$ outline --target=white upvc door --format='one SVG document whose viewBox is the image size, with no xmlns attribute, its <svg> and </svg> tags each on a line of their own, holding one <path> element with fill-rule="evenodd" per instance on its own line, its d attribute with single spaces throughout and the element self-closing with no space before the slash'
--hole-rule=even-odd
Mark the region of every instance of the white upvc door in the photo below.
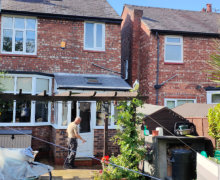
<svg viewBox="0 0 220 180">
<path fill-rule="evenodd" d="M 94 136 L 94 132 L 93 125 L 96 117 L 95 116 L 96 113 L 95 102 L 86 102 L 82 101 L 84 102 L 77 102 L 77 116 L 80 116 L 82 120 L 79 126 L 79 133 L 82 138 L 86 140 L 85 144 L 84 142 L 83 144 L 81 140 L 78 140 L 78 145 L 76 157 L 89 157 L 93 156 L 93 152 Z"/>
</svg>

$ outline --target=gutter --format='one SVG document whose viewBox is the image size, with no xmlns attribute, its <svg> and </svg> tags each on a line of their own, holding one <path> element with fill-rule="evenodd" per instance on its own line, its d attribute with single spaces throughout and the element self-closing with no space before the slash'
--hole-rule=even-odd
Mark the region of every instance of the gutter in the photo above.
<svg viewBox="0 0 220 180">
<path fill-rule="evenodd" d="M 122 20 L 122 19 L 107 18 L 97 17 L 80 16 L 72 15 L 54 14 L 49 13 L 31 12 L 25 11 L 21 11 L 7 10 L 1 9 L 1 14 L 17 15 L 30 16 L 35 16 L 43 18 L 60 19 L 80 21 L 95 21 L 108 23 L 121 24 Z"/>
<path fill-rule="evenodd" d="M 173 35 L 181 35 L 196 36 L 194 35 L 200 36 L 204 36 L 215 37 L 219 37 L 220 35 L 220 33 L 214 33 L 198 32 L 182 31 L 165 30 L 153 29 L 149 29 L 153 32 L 162 34 Z"/>
</svg>

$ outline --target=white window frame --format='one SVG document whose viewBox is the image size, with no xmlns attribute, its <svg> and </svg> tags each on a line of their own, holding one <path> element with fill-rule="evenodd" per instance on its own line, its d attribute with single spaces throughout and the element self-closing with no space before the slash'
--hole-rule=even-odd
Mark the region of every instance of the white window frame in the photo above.
<svg viewBox="0 0 220 180">
<path fill-rule="evenodd" d="M 169 98 L 165 98 L 164 101 L 164 106 L 168 107 L 167 106 L 167 101 L 174 101 L 175 103 L 175 107 L 173 108 L 177 107 L 177 101 L 180 100 L 190 100 L 194 101 L 195 104 L 197 102 L 196 99 L 183 99 L 179 98 L 181 99 Z"/>
<path fill-rule="evenodd" d="M 84 50 L 88 50 L 99 51 L 105 51 L 105 23 L 100 23 L 88 21 L 85 21 L 84 24 Z M 91 48 L 86 47 L 86 23 L 90 23 L 94 24 L 94 32 L 93 37 L 94 35 L 94 40 L 93 44 L 94 46 L 95 47 Z M 104 46 L 100 47 L 96 47 L 96 28 L 98 24 L 101 24 L 102 26 L 102 45 Z"/>
<path fill-rule="evenodd" d="M 173 36 L 169 35 L 171 36 L 165 36 L 164 43 L 164 62 L 173 63 L 183 63 L 183 37 L 181 36 Z M 180 45 L 181 47 L 181 60 L 172 60 L 166 59 L 166 45 Z M 180 38 L 180 43 L 168 42 L 167 43 L 167 38 Z"/>
<path fill-rule="evenodd" d="M 17 18 L 21 18 L 25 19 L 25 29 L 20 29 L 22 30 L 16 29 L 13 27 L 12 29 L 13 33 L 12 34 L 12 52 L 9 52 L 3 51 L 3 32 L 4 26 L 3 28 L 3 23 L 2 23 L 1 28 L 1 53 L 4 54 L 10 54 L 27 55 L 36 55 L 37 53 L 37 26 L 38 22 L 36 17 L 19 16 L 13 16 L 7 15 L 3 15 L 1 18 L 1 23 L 2 21 L 3 22 L 3 18 L 6 17 L 13 18 L 13 25 L 14 27 L 14 19 Z M 27 29 L 26 26 L 26 20 L 28 19 L 34 19 L 36 20 L 35 29 L 35 51 L 32 53 L 27 53 L 26 50 L 26 33 L 24 33 L 28 30 L 34 31 L 31 29 Z M 23 31 L 23 50 L 22 52 L 18 51 L 15 51 L 15 32 L 16 30 Z"/>
<path fill-rule="evenodd" d="M 116 129 L 117 127 L 118 126 L 114 124 L 114 113 L 115 115 L 114 110 L 114 104 L 115 103 L 111 102 L 111 114 L 108 120 L 109 121 L 111 121 L 111 123 L 108 127 L 108 129 Z M 104 129 L 104 126 L 97 126 L 96 124 L 96 120 L 97 120 L 95 117 L 95 121 L 93 125 L 94 129 Z M 96 103 L 95 105 L 95 111 L 96 109 Z"/>
<path fill-rule="evenodd" d="M 47 125 L 51 125 L 51 102 L 48 102 L 48 122 L 35 122 L 35 109 L 36 111 L 35 101 L 31 101 L 31 115 L 30 122 L 22 123 L 16 122 L 16 102 L 14 99 L 13 112 L 13 121 L 10 123 L 0 123 L 0 126 L 34 126 L 38 125 L 40 126 Z M 25 77 L 32 78 L 32 91 L 30 92 L 24 92 L 26 93 L 34 95 L 36 95 L 36 80 L 37 78 L 48 79 L 49 81 L 49 92 L 46 94 L 51 95 L 52 95 L 52 77 L 39 75 L 18 74 L 17 74 L 7 74 L 4 76 L 13 77 L 14 79 L 14 89 L 13 93 L 18 95 L 19 91 L 17 91 L 17 78 L 21 77 Z M 3 93 L 11 93 L 13 92 L 3 91 Z"/>
<path fill-rule="evenodd" d="M 215 94 L 220 94 L 220 91 L 206 91 L 207 99 L 207 104 L 219 104 L 217 103 L 212 103 L 212 95 Z"/>
</svg>

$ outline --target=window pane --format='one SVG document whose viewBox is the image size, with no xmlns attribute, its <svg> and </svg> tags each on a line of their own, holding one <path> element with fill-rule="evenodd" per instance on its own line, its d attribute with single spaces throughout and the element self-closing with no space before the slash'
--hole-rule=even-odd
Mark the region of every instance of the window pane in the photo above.
<svg viewBox="0 0 220 180">
<path fill-rule="evenodd" d="M 15 36 L 15 51 L 23 51 L 23 31 L 16 31 Z"/>
<path fill-rule="evenodd" d="M 91 111 L 90 106 L 91 108 L 91 103 L 89 102 L 80 102 L 79 104 L 80 116 L 82 119 L 82 120 L 79 127 L 80 127 L 80 133 L 84 133 L 91 132 L 91 126 L 90 128 L 91 120 Z"/>
<path fill-rule="evenodd" d="M 23 92 L 31 92 L 32 90 L 32 78 L 18 77 L 17 80 L 17 87 L 16 91 L 19 91 L 21 88 Z"/>
<path fill-rule="evenodd" d="M 30 122 L 31 112 L 31 102 L 16 102 L 16 122 Z"/>
<path fill-rule="evenodd" d="M 12 30 L 3 30 L 3 51 L 8 52 L 12 52 Z"/>
<path fill-rule="evenodd" d="M 38 122 L 48 122 L 48 102 L 44 102 L 38 101 L 36 103 L 35 117 L 35 121 Z"/>
<path fill-rule="evenodd" d="M 175 101 L 167 101 L 167 107 L 171 109 L 174 108 L 175 108 Z"/>
<path fill-rule="evenodd" d="M 6 29 L 12 29 L 13 27 L 13 18 L 9 17 L 3 17 L 3 28 Z"/>
<path fill-rule="evenodd" d="M 177 100 L 177 106 L 187 103 L 188 100 Z"/>
<path fill-rule="evenodd" d="M 220 103 L 220 94 L 212 94 L 212 103 Z"/>
<path fill-rule="evenodd" d="M 33 31 L 26 31 L 26 52 L 29 53 L 34 53 L 35 51 L 35 32 Z"/>
<path fill-rule="evenodd" d="M 3 91 L 14 91 L 14 78 L 10 77 L 0 77 L 0 86 Z"/>
<path fill-rule="evenodd" d="M 181 46 L 179 45 L 166 45 L 165 56 L 165 60 L 177 61 L 181 61 Z"/>
<path fill-rule="evenodd" d="M 65 126 L 67 126 L 67 122 L 68 112 L 68 103 L 67 102 L 63 102 L 62 109 L 62 124 L 60 125 Z"/>
<path fill-rule="evenodd" d="M 176 43 L 180 43 L 180 38 L 174 38 L 168 37 L 166 38 L 167 42 Z"/>
<path fill-rule="evenodd" d="M 108 120 L 108 124 L 110 127 L 111 123 L 111 117 L 110 119 L 111 111 L 111 105 L 110 103 L 106 104 L 105 104 L 101 102 L 97 102 L 96 107 L 96 126 L 104 126 L 105 113 L 109 118 Z"/>
<path fill-rule="evenodd" d="M 43 79 L 37 78 L 36 92 L 37 91 L 39 93 L 44 92 L 44 90 L 46 90 L 48 94 L 49 90 L 49 80 L 47 79 Z"/>
<path fill-rule="evenodd" d="M 118 124 L 117 123 L 118 116 L 119 110 L 118 111 L 117 106 L 114 106 L 114 125 Z"/>
<path fill-rule="evenodd" d="M 36 20 L 34 19 L 27 19 L 26 22 L 26 27 L 27 29 L 31 29 L 35 30 L 36 22 Z"/>
<path fill-rule="evenodd" d="M 52 117 L 51 122 L 53 124 L 59 125 L 58 124 L 58 106 L 59 102 L 55 101 L 57 102 L 54 102 L 54 114 L 55 118 L 54 116 L 54 122 Z"/>
<path fill-rule="evenodd" d="M 24 29 L 25 28 L 24 19 L 22 18 L 15 18 L 15 28 L 18 29 Z"/>
<path fill-rule="evenodd" d="M 85 30 L 86 28 L 85 37 L 85 47 L 88 48 L 94 48 L 94 24 L 92 23 L 87 23 L 85 24 L 86 26 Z"/>
<path fill-rule="evenodd" d="M 102 35 L 103 37 L 102 30 L 102 24 L 97 24 L 96 29 L 96 47 L 102 47 Z"/>
<path fill-rule="evenodd" d="M 186 100 L 186 103 L 194 103 L 194 100 Z"/>
<path fill-rule="evenodd" d="M 13 101 L 4 101 L 0 100 L 0 123 L 9 123 L 13 122 Z"/>
</svg>

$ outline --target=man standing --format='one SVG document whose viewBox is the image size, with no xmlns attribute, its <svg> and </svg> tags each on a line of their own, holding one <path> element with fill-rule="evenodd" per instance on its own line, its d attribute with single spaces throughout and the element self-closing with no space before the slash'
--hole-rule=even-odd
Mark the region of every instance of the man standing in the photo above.
<svg viewBox="0 0 220 180">
<path fill-rule="evenodd" d="M 68 139 L 68 155 L 64 163 L 64 168 L 68 169 L 72 169 L 75 168 L 74 163 L 75 158 L 76 154 L 77 146 L 77 139 L 80 139 L 83 143 L 87 142 L 79 135 L 78 130 L 78 125 L 80 124 L 81 120 L 81 118 L 80 117 L 76 117 L 74 121 L 69 124 L 67 129 Z"/>
</svg>

